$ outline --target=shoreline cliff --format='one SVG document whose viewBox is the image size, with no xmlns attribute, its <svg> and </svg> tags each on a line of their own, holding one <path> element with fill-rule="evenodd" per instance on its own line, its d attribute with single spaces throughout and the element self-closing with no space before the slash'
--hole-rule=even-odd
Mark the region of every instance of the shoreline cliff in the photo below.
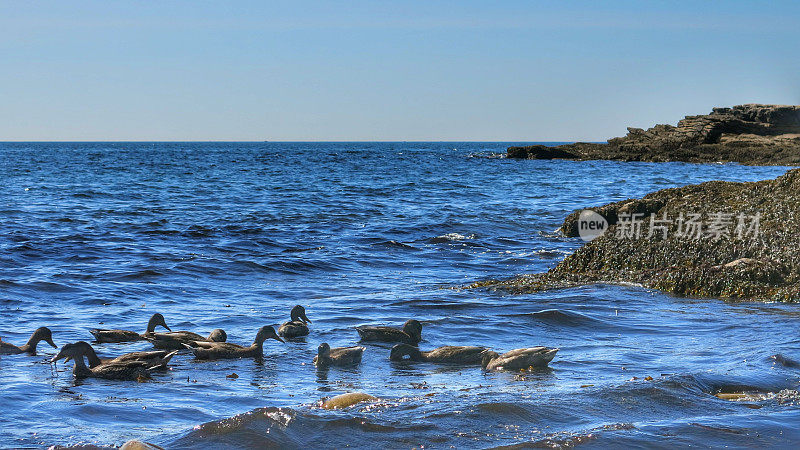
<svg viewBox="0 0 800 450">
<path fill-rule="evenodd" d="M 735 162 L 748 165 L 800 165 L 800 106 L 748 104 L 724 108 L 714 108 L 710 114 L 684 117 L 677 125 L 657 125 L 646 130 L 639 128 L 629 128 L 626 136 L 609 139 L 607 143 L 587 143 L 581 142 L 550 147 L 542 145 L 508 147 L 506 154 L 507 158 L 526 159 L 608 160 L 662 162 L 679 161 L 700 163 L 719 162 Z"/>
</svg>

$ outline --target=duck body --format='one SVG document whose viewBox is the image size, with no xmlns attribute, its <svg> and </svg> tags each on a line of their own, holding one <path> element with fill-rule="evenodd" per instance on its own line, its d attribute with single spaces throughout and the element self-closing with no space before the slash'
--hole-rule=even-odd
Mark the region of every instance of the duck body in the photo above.
<svg viewBox="0 0 800 450">
<path fill-rule="evenodd" d="M 208 337 L 204 337 L 196 333 L 185 331 L 179 331 L 164 333 L 150 333 L 142 336 L 143 338 L 150 342 L 155 348 L 165 350 L 181 350 L 188 344 L 195 342 L 220 342 L 224 343 L 227 339 L 226 333 L 220 329 L 215 329 L 210 333 Z"/>
<path fill-rule="evenodd" d="M 391 349 L 390 358 L 393 361 L 402 361 L 406 359 L 413 361 L 446 364 L 476 365 L 481 363 L 484 355 L 488 350 L 487 348 L 478 346 L 444 346 L 428 351 L 421 351 L 416 347 L 406 344 L 397 344 Z"/>
<path fill-rule="evenodd" d="M 74 361 L 73 375 L 77 378 L 99 378 L 112 380 L 133 381 L 142 381 L 150 378 L 150 372 L 156 368 L 143 361 L 135 361 L 113 362 L 98 365 L 94 367 L 88 367 L 85 362 L 86 350 L 84 345 L 77 343 L 73 344 L 66 344 L 51 361 L 55 362 L 63 358 L 67 361 L 72 360 Z"/>
<path fill-rule="evenodd" d="M 558 352 L 558 348 L 536 347 L 531 347 L 512 350 L 503 354 L 499 354 L 496 352 L 487 352 L 481 362 L 484 369 L 489 371 L 500 370 L 510 370 L 515 371 L 539 367 L 546 367 Z"/>
<path fill-rule="evenodd" d="M 140 334 L 134 331 L 127 330 L 105 329 L 93 329 L 89 331 L 94 337 L 96 343 L 109 343 L 132 342 L 142 340 L 148 335 L 154 333 L 157 326 L 161 326 L 170 331 L 172 330 L 167 325 L 163 316 L 159 313 L 155 313 L 150 319 L 144 334 Z"/>
<path fill-rule="evenodd" d="M 110 343 L 133 342 L 145 339 L 140 334 L 134 331 L 126 330 L 96 329 L 93 329 L 89 331 L 94 337 L 96 343 Z"/>
<path fill-rule="evenodd" d="M 355 365 L 360 364 L 365 347 L 357 346 L 332 348 L 326 343 L 322 343 L 318 349 L 318 355 L 314 357 L 313 362 L 317 367 L 336 366 L 346 366 Z"/>
<path fill-rule="evenodd" d="M 244 346 L 236 344 L 224 342 L 196 341 L 183 344 L 184 347 L 189 349 L 197 359 L 209 360 L 228 359 L 251 357 L 263 357 L 263 344 L 265 340 L 269 338 L 284 342 L 275 332 L 274 328 L 270 326 L 266 326 L 259 329 L 253 344 L 249 346 Z"/>
<path fill-rule="evenodd" d="M 0 340 L 0 354 L 21 354 L 36 355 L 38 343 L 42 341 L 46 342 L 54 348 L 57 348 L 52 339 L 52 334 L 48 327 L 41 327 L 34 331 L 34 332 L 26 344 L 19 346 Z"/>
<path fill-rule="evenodd" d="M 140 381 L 150 379 L 151 377 L 150 372 L 154 369 L 147 366 L 146 362 L 140 361 L 131 361 L 105 364 L 92 368 L 86 367 L 81 358 L 75 360 L 76 366 L 73 373 L 76 378 L 85 378 L 89 377 L 113 380 L 132 381 Z"/>
<path fill-rule="evenodd" d="M 86 367 L 82 357 L 75 360 L 75 368 L 72 373 L 77 378 L 102 378 L 108 380 L 137 381 L 150 380 L 150 372 L 152 369 L 147 366 L 147 363 L 140 361 L 129 361 L 122 363 L 117 363 L 105 364 L 92 368 Z"/>
<path fill-rule="evenodd" d="M 297 305 L 290 311 L 290 321 L 283 324 L 279 327 L 278 334 L 283 337 L 291 339 L 306 336 L 310 333 L 307 324 L 311 322 L 306 315 L 304 306 Z"/>
<path fill-rule="evenodd" d="M 259 346 L 253 345 L 247 347 L 236 344 L 223 342 L 219 343 L 215 342 L 200 341 L 196 341 L 189 344 L 183 344 L 187 348 L 194 354 L 197 359 L 215 360 L 216 359 L 229 359 L 249 357 L 255 357 L 263 355 L 263 347 Z"/>
<path fill-rule="evenodd" d="M 280 336 L 291 339 L 306 336 L 309 334 L 309 328 L 305 323 L 301 322 L 289 321 L 291 322 L 286 322 L 280 326 L 278 332 Z"/>
<path fill-rule="evenodd" d="M 166 368 L 168 363 L 174 355 L 178 353 L 178 350 L 169 351 L 165 350 L 160 350 L 156 351 L 150 351 L 132 352 L 124 354 L 115 358 L 101 358 L 101 361 L 106 364 L 111 363 L 122 363 L 130 361 L 140 361 L 145 362 L 148 366 L 158 368 Z"/>
<path fill-rule="evenodd" d="M 89 368 L 93 369 L 101 365 L 123 363 L 137 361 L 145 363 L 150 368 L 166 369 L 168 363 L 174 355 L 178 353 L 178 350 L 171 351 L 163 350 L 150 351 L 130 352 L 114 358 L 102 358 L 97 355 L 94 349 L 87 342 L 81 341 L 74 344 L 75 345 L 81 347 L 82 351 L 88 362 Z"/>
<path fill-rule="evenodd" d="M 368 326 L 368 325 L 356 327 L 360 337 L 361 341 L 401 343 L 412 345 L 418 345 L 421 339 L 422 324 L 416 320 L 412 319 L 406 322 L 401 329 L 387 326 Z"/>
</svg>

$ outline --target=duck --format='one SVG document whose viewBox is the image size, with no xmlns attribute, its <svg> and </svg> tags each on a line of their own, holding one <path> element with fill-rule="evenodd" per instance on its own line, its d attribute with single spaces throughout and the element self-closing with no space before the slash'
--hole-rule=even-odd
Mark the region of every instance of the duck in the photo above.
<svg viewBox="0 0 800 450">
<path fill-rule="evenodd" d="M 362 341 L 398 342 L 417 346 L 421 340 L 422 324 L 416 320 L 412 319 L 405 322 L 402 329 L 386 326 L 362 326 L 356 327 Z"/>
<path fill-rule="evenodd" d="M 84 341 L 80 341 L 73 344 L 73 345 L 81 348 L 89 364 L 90 369 L 104 364 L 123 363 L 131 361 L 139 361 L 147 363 L 150 366 L 155 368 L 166 369 L 168 363 L 173 356 L 179 352 L 178 350 L 170 351 L 162 350 L 133 352 L 124 354 L 115 358 L 100 358 L 90 344 Z"/>
<path fill-rule="evenodd" d="M 488 371 L 507 370 L 515 371 L 518 370 L 524 370 L 533 367 L 546 367 L 558 351 L 558 348 L 539 347 L 523 348 L 512 350 L 503 354 L 499 354 L 493 351 L 489 351 L 484 354 L 481 363 L 483 369 Z"/>
<path fill-rule="evenodd" d="M 90 332 L 94 337 L 96 343 L 109 343 L 132 342 L 145 339 L 146 336 L 154 333 L 157 326 L 161 326 L 169 331 L 172 331 L 167 325 L 162 314 L 154 313 L 148 322 L 146 330 L 144 334 L 140 334 L 134 331 L 110 329 L 91 329 Z"/>
<path fill-rule="evenodd" d="M 283 343 L 285 341 L 279 337 L 272 326 L 263 326 L 258 331 L 253 344 L 248 347 L 236 344 L 224 342 L 194 341 L 190 343 L 184 343 L 183 346 L 191 351 L 197 359 L 213 360 L 216 359 L 226 359 L 250 357 L 263 357 L 263 344 L 266 339 L 274 339 Z"/>
<path fill-rule="evenodd" d="M 150 372 L 156 368 L 143 361 L 130 361 L 101 364 L 93 368 L 88 367 L 84 360 L 86 353 L 86 346 L 76 343 L 64 345 L 55 357 L 50 360 L 54 363 L 63 358 L 66 361 L 74 360 L 74 365 L 73 374 L 75 378 L 98 378 L 114 380 L 139 381 L 143 381 L 151 378 Z"/>
<path fill-rule="evenodd" d="M 279 327 L 278 334 L 283 337 L 288 339 L 309 335 L 309 330 L 307 324 L 312 322 L 306 316 L 305 308 L 300 305 L 295 305 L 290 312 L 290 321 L 283 324 Z"/>
<path fill-rule="evenodd" d="M 313 362 L 317 367 L 326 367 L 331 365 L 340 366 L 356 365 L 360 363 L 365 347 L 360 346 L 344 347 L 331 348 L 328 343 L 321 343 L 318 348 L 318 354 L 314 357 Z"/>
<path fill-rule="evenodd" d="M 165 350 L 182 350 L 185 344 L 196 342 L 224 342 L 228 339 L 225 331 L 221 329 L 214 329 L 207 338 L 195 333 L 186 331 L 179 331 L 164 333 L 152 333 L 142 336 L 151 343 L 155 348 Z"/>
<path fill-rule="evenodd" d="M 0 338 L 0 354 L 20 354 L 25 353 L 29 355 L 36 355 L 38 343 L 44 341 L 54 348 L 58 348 L 54 343 L 52 339 L 52 334 L 50 329 L 46 327 L 40 327 L 34 331 L 27 343 L 21 346 L 17 346 L 8 342 L 3 341 Z"/>
<path fill-rule="evenodd" d="M 475 365 L 480 364 L 485 354 L 489 350 L 485 347 L 475 346 L 444 346 L 428 351 L 420 351 L 417 347 L 407 344 L 397 344 L 391 349 L 390 356 L 390 360 L 395 361 L 402 361 L 406 359 L 418 362 L 429 362 L 433 363 Z"/>
</svg>

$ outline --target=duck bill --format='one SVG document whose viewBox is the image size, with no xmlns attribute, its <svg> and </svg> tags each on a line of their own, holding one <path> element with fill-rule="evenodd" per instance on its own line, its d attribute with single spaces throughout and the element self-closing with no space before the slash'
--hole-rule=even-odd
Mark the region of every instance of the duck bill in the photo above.
<svg viewBox="0 0 800 450">
<path fill-rule="evenodd" d="M 171 328 L 165 323 L 163 323 L 162 326 L 169 331 L 172 332 Z"/>
<path fill-rule="evenodd" d="M 274 339 L 282 343 L 286 343 L 285 342 L 283 339 L 276 335 L 277 336 L 272 336 L 272 339 Z"/>
<path fill-rule="evenodd" d="M 52 339 L 52 338 L 50 339 L 46 339 L 45 342 L 47 342 L 50 346 L 54 348 L 59 348 L 54 343 Z"/>
<path fill-rule="evenodd" d="M 51 358 L 50 362 L 53 363 L 57 362 L 60 359 L 65 358 L 65 362 L 69 360 L 69 357 L 62 352 L 60 350 L 55 356 Z"/>
<path fill-rule="evenodd" d="M 306 317 L 308 316 L 304 315 L 301 318 L 307 323 L 311 323 L 311 321 Z"/>
</svg>

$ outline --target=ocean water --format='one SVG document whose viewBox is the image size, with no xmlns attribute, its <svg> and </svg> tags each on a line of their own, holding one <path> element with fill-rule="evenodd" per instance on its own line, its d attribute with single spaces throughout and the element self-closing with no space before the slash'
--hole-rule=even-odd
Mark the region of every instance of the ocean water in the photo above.
<svg viewBox="0 0 800 450">
<path fill-rule="evenodd" d="M 582 244 L 553 233 L 567 214 L 575 209 L 641 195 L 658 189 L 711 180 L 756 180 L 778 177 L 786 168 L 712 164 L 520 161 L 484 157 L 505 150 L 505 143 L 0 143 L 0 338 L 21 345 L 39 325 L 52 328 L 56 344 L 92 339 L 88 328 L 107 327 L 142 331 L 153 312 L 163 313 L 172 329 L 207 333 L 214 328 L 226 329 L 230 342 L 250 344 L 259 326 L 281 324 L 294 304 L 303 304 L 312 323 L 308 338 L 284 344 L 268 340 L 263 358 L 200 363 L 182 352 L 173 359 L 170 370 L 142 383 L 72 378 L 71 364 L 46 362 L 56 351 L 43 343 L 38 356 L 0 356 L 0 447 L 116 445 L 134 437 L 170 448 L 362 447 L 635 446 L 789 446 L 800 442 L 799 370 L 771 360 L 775 353 L 800 360 L 800 309 L 793 305 L 678 298 L 633 286 L 595 285 L 523 295 L 457 288 L 478 280 L 547 270 Z M 422 350 L 448 344 L 485 345 L 501 351 L 543 344 L 561 349 L 548 369 L 524 373 L 484 373 L 478 368 L 389 362 L 389 345 L 369 345 L 358 368 L 318 370 L 310 363 L 320 342 L 351 346 L 359 340 L 354 327 L 363 324 L 400 324 L 411 317 L 424 323 Z M 381 399 L 334 412 L 319 408 L 321 399 L 356 390 Z M 96 345 L 101 357 L 149 347 L 144 343 Z M 716 392 L 751 392 L 739 402 L 716 398 Z"/>
</svg>

